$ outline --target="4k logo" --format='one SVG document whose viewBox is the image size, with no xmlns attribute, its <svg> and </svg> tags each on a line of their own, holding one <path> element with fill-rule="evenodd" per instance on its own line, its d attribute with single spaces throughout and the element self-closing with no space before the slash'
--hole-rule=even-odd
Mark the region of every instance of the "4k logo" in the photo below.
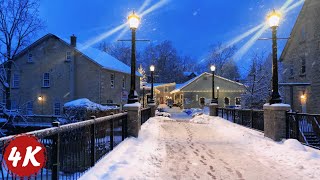
<svg viewBox="0 0 320 180">
<path fill-rule="evenodd" d="M 44 147 L 34 136 L 22 135 L 23 136 L 18 136 L 13 139 L 9 143 L 6 147 L 4 153 L 4 159 L 9 170 L 13 173 L 21 177 L 26 177 L 34 175 L 39 172 L 40 169 L 45 165 L 46 157 L 46 152 Z"/>
</svg>

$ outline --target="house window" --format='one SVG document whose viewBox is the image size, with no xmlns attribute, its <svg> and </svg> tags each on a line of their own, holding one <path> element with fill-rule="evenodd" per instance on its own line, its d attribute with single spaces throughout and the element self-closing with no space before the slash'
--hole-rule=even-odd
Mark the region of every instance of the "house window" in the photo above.
<svg viewBox="0 0 320 180">
<path fill-rule="evenodd" d="M 110 80 L 111 89 L 112 88 L 114 88 L 114 83 L 115 77 L 114 73 L 111 73 Z"/>
<path fill-rule="evenodd" d="M 294 75 L 294 68 L 292 67 L 290 67 L 290 76 L 293 77 Z"/>
<path fill-rule="evenodd" d="M 44 73 L 43 76 L 43 87 L 50 87 L 50 74 L 48 73 Z"/>
<path fill-rule="evenodd" d="M 28 56 L 27 62 L 33 62 L 33 57 L 32 53 L 29 53 Z"/>
<path fill-rule="evenodd" d="M 205 98 L 201 97 L 199 100 L 200 100 L 200 105 L 203 105 L 201 106 L 205 105 Z"/>
<path fill-rule="evenodd" d="M 26 114 L 28 115 L 32 115 L 33 113 L 33 103 L 34 102 L 30 101 L 28 103 L 27 101 L 26 108 Z"/>
<path fill-rule="evenodd" d="M 235 100 L 235 105 L 241 105 L 241 98 L 240 97 L 236 97 Z"/>
<path fill-rule="evenodd" d="M 13 88 L 19 88 L 20 82 L 20 78 L 19 74 L 13 74 L 13 78 L 12 85 Z"/>
<path fill-rule="evenodd" d="M 306 62 L 305 58 L 302 58 L 301 63 L 301 74 L 305 74 L 306 72 Z"/>
<path fill-rule="evenodd" d="M 125 89 L 126 85 L 126 81 L 125 76 L 123 76 L 122 81 L 122 89 Z"/>
<path fill-rule="evenodd" d="M 197 102 L 199 98 L 197 94 L 196 96 L 196 100 Z"/>
<path fill-rule="evenodd" d="M 61 103 L 59 102 L 55 102 L 54 105 L 54 115 L 61 115 Z"/>
<path fill-rule="evenodd" d="M 229 106 L 230 102 L 230 100 L 227 96 L 226 98 L 225 96 L 224 101 L 225 106 Z"/>
<path fill-rule="evenodd" d="M 71 53 L 72 52 L 68 51 L 66 53 L 66 61 L 71 61 Z"/>
</svg>

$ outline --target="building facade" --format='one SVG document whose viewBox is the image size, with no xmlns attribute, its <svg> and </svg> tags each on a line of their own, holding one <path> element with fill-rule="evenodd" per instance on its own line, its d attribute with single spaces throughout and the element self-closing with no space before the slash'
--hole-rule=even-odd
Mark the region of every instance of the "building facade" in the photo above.
<svg viewBox="0 0 320 180">
<path fill-rule="evenodd" d="M 280 60 L 283 65 L 283 83 L 281 84 L 284 88 L 285 92 L 283 95 L 284 102 L 291 105 L 293 111 L 313 113 L 320 114 L 320 57 L 320 1 L 318 0 L 306 0 L 298 17 L 295 25 L 291 33 L 291 39 L 289 39 L 281 56 Z"/>
<path fill-rule="evenodd" d="M 172 94 L 174 103 L 182 104 L 184 108 L 201 108 L 211 103 L 212 97 L 212 74 L 208 73 L 204 73 L 190 80 L 183 84 L 176 85 L 176 89 L 170 92 Z M 245 86 L 242 84 L 219 76 L 215 75 L 215 97 L 218 98 L 218 103 L 220 107 L 224 107 L 241 106 L 241 96 L 245 91 Z"/>
<path fill-rule="evenodd" d="M 76 43 L 76 37 L 72 36 L 69 43 L 52 34 L 48 34 L 38 40 L 18 54 L 14 60 L 14 67 L 12 71 L 11 87 L 11 109 L 20 109 L 26 114 L 61 115 L 64 103 L 81 98 L 87 98 L 92 101 L 101 104 L 113 104 L 122 105 L 128 101 L 122 94 L 128 94 L 130 87 L 130 68 L 121 62 L 106 53 L 90 47 L 86 47 Z M 136 81 L 136 87 L 139 87 L 139 74 L 137 74 Z"/>
</svg>

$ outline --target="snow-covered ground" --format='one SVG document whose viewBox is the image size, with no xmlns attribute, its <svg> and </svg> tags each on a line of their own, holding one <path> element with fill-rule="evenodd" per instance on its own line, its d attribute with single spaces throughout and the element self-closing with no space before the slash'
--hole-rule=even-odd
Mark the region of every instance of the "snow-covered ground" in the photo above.
<svg viewBox="0 0 320 180">
<path fill-rule="evenodd" d="M 289 140 L 278 143 L 264 137 L 262 133 L 231 123 L 218 117 L 210 117 L 206 115 L 201 115 L 189 121 L 175 121 L 171 119 L 163 117 L 156 117 L 151 119 L 144 124 L 138 138 L 128 138 L 100 161 L 80 179 L 97 179 L 255 179 L 318 179 L 320 176 L 320 152 L 302 145 L 297 140 Z"/>
</svg>

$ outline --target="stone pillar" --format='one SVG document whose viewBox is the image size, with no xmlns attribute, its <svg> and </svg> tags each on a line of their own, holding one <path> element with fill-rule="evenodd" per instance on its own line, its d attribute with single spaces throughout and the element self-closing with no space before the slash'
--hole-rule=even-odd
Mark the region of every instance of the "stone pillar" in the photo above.
<svg viewBox="0 0 320 180">
<path fill-rule="evenodd" d="M 272 139 L 276 141 L 280 141 L 284 138 L 286 138 L 286 112 L 290 110 L 291 109 L 290 105 L 286 104 L 275 104 L 269 105 L 271 104 L 266 104 L 263 106 L 264 112 L 264 136 Z"/>
<path fill-rule="evenodd" d="M 147 105 L 151 108 L 151 117 L 155 117 L 156 105 L 155 103 L 151 103 Z"/>
<path fill-rule="evenodd" d="M 139 132 L 141 127 L 141 104 L 139 103 L 134 103 L 132 104 L 127 104 L 123 107 L 126 112 L 127 110 L 128 116 L 127 122 L 128 132 L 128 136 L 134 137 L 138 137 Z"/>
<path fill-rule="evenodd" d="M 218 116 L 217 108 L 219 107 L 218 104 L 214 103 L 210 103 L 212 104 L 209 104 L 209 115 L 212 116 Z"/>
</svg>

